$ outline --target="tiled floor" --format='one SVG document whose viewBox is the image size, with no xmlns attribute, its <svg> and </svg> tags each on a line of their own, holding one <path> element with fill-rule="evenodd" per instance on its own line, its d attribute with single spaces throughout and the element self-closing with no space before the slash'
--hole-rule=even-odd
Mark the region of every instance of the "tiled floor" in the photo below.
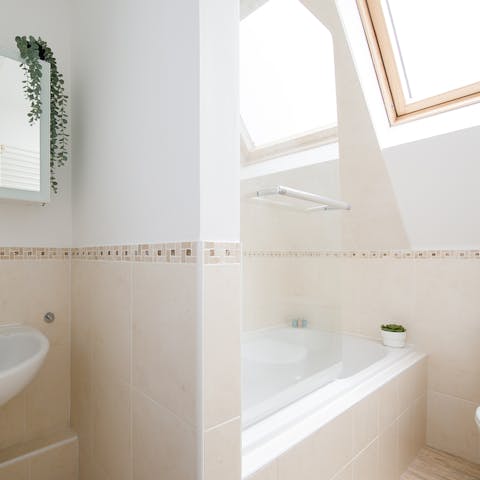
<svg viewBox="0 0 480 480">
<path fill-rule="evenodd" d="M 420 452 L 407 471 L 402 475 L 401 480 L 480 480 L 480 466 L 454 456 L 435 450 L 429 448 L 425 448 Z"/>
</svg>

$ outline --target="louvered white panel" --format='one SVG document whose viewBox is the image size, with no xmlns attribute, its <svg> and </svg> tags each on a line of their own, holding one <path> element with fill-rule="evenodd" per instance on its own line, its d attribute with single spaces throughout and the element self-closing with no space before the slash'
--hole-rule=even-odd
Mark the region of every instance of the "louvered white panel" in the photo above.
<svg viewBox="0 0 480 480">
<path fill-rule="evenodd" d="M 0 145 L 0 187 L 32 191 L 40 191 L 40 156 L 39 152 L 22 149 L 7 145 Z"/>
</svg>

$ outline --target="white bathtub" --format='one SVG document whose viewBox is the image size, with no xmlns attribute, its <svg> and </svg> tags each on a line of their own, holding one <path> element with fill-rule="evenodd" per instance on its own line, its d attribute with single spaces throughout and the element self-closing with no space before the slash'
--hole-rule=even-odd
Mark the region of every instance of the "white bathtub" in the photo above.
<svg viewBox="0 0 480 480">
<path fill-rule="evenodd" d="M 423 357 L 410 347 L 395 349 L 384 347 L 381 343 L 359 337 L 324 332 L 312 329 L 275 328 L 256 332 L 250 332 L 243 335 L 242 348 L 243 387 L 242 400 L 242 418 L 243 428 L 242 441 L 243 477 L 245 478 L 269 462 L 368 395 Z"/>
</svg>

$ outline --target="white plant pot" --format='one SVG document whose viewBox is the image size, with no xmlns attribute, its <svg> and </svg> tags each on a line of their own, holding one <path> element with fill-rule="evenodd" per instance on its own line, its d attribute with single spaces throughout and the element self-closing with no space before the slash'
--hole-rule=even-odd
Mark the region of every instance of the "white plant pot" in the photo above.
<svg viewBox="0 0 480 480">
<path fill-rule="evenodd" d="M 406 341 L 406 332 L 393 332 L 381 330 L 383 344 L 388 347 L 400 348 L 405 347 Z"/>
</svg>

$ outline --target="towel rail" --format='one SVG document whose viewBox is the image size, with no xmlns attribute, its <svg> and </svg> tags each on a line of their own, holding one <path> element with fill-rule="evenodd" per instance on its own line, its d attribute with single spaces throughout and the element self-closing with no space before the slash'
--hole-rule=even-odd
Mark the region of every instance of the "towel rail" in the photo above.
<svg viewBox="0 0 480 480">
<path fill-rule="evenodd" d="M 266 188 L 256 191 L 255 198 L 260 199 L 277 195 L 279 195 L 313 203 L 318 206 L 308 207 L 304 209 L 304 211 L 327 210 L 350 210 L 351 206 L 346 202 L 338 200 L 312 193 L 280 185 L 277 185 L 272 187 Z M 276 202 L 269 199 L 271 204 L 277 204 L 280 206 L 289 206 L 283 202 Z"/>
</svg>

